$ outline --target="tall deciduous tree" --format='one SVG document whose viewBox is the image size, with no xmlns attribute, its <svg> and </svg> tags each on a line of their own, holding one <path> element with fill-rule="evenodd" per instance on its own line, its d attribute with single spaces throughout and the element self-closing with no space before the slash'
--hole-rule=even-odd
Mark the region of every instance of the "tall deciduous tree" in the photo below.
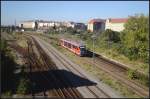
<svg viewBox="0 0 150 99">
<path fill-rule="evenodd" d="M 149 16 L 144 16 L 142 13 L 141 15 L 137 15 L 130 17 L 129 17 L 128 21 L 125 25 L 124 34 L 122 37 L 123 47 L 124 45 L 124 50 L 126 50 L 125 54 L 126 54 L 132 59 L 136 59 L 137 57 L 145 60 L 148 60 L 149 54 L 148 52 L 149 46 L 148 47 L 149 41 Z"/>
</svg>

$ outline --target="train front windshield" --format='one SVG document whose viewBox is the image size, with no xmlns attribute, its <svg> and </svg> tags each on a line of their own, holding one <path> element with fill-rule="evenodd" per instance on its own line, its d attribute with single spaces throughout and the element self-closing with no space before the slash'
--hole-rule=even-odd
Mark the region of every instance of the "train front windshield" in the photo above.
<svg viewBox="0 0 150 99">
<path fill-rule="evenodd" d="M 80 48 L 81 51 L 85 51 L 85 48 Z"/>
<path fill-rule="evenodd" d="M 81 55 L 84 55 L 86 51 L 85 48 L 86 47 L 80 47 L 80 49 L 81 53 L 80 51 Z"/>
</svg>

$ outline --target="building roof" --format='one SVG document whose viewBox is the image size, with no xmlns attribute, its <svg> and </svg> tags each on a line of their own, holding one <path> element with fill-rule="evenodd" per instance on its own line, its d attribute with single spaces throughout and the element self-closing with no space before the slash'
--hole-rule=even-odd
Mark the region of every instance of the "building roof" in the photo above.
<svg viewBox="0 0 150 99">
<path fill-rule="evenodd" d="M 34 20 L 29 20 L 27 21 L 20 21 L 23 22 L 34 22 Z"/>
<path fill-rule="evenodd" d="M 74 23 L 77 25 L 86 25 L 83 23 Z"/>
<path fill-rule="evenodd" d="M 90 25 L 91 23 L 100 22 L 105 22 L 105 20 L 103 19 L 93 19 L 89 21 Z"/>
<path fill-rule="evenodd" d="M 114 23 L 123 23 L 127 22 L 128 19 L 126 18 L 112 18 L 114 19 L 110 18 L 109 21 L 109 22 Z"/>
</svg>

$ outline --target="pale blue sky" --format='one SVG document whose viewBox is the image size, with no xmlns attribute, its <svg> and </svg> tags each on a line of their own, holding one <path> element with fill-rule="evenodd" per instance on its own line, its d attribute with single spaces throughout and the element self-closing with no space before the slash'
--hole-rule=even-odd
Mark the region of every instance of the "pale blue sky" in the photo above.
<svg viewBox="0 0 150 99">
<path fill-rule="evenodd" d="M 46 20 L 65 21 L 85 22 L 92 18 L 105 18 L 103 19 L 110 18 L 124 18 L 129 16 L 130 15 L 134 15 L 137 13 L 142 13 L 146 15 L 149 15 L 149 2 L 147 1 L 1 1 L 1 24 L 4 25 L 10 25 L 15 23 L 15 18 L 18 24 L 19 21 L 28 20 L 41 19 Z"/>
</svg>

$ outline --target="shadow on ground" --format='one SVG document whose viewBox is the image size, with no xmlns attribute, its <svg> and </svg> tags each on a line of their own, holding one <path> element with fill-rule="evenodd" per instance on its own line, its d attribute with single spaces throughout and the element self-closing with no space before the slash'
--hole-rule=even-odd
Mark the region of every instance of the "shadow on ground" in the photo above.
<svg viewBox="0 0 150 99">
<path fill-rule="evenodd" d="M 93 52 L 89 50 L 86 50 L 86 55 L 83 57 L 88 57 L 92 58 L 93 56 Z M 95 53 L 94 52 L 94 57 L 98 57 L 99 56 Z"/>
<path fill-rule="evenodd" d="M 64 70 L 50 70 L 50 71 L 34 72 L 30 73 L 30 78 L 32 82 L 32 92 L 33 90 L 35 94 L 36 93 L 42 92 L 48 90 L 55 89 L 70 88 L 74 88 L 84 86 L 89 86 L 96 85 L 96 83 L 85 78 L 79 76 L 71 72 Z"/>
</svg>

